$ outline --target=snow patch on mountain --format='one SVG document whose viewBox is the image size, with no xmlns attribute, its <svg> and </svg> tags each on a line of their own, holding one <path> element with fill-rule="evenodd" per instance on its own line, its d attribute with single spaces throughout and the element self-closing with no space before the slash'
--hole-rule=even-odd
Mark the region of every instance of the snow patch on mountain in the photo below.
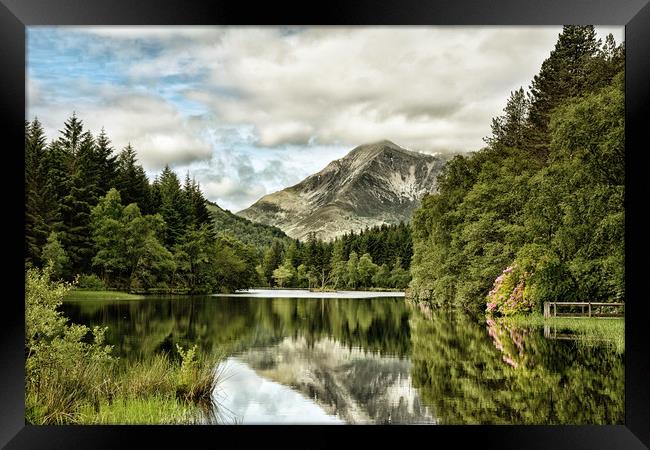
<svg viewBox="0 0 650 450">
<path fill-rule="evenodd" d="M 381 141 L 356 147 L 344 157 L 329 163 L 323 170 L 306 178 L 298 184 L 263 197 L 250 207 L 237 214 L 250 220 L 276 226 L 293 238 L 303 239 L 311 232 L 315 232 L 320 239 L 330 240 L 347 232 L 383 224 L 396 224 L 402 221 L 407 222 L 425 194 L 437 192 L 436 177 L 446 162 L 446 158 L 407 150 L 389 141 Z"/>
</svg>

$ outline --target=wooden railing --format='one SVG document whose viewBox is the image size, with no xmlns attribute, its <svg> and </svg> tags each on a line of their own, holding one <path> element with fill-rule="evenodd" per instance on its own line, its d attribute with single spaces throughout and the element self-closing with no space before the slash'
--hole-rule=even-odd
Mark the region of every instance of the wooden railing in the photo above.
<svg viewBox="0 0 650 450">
<path fill-rule="evenodd" d="M 553 317 L 623 317 L 625 303 L 591 302 L 544 302 L 544 318 Z M 566 311 L 566 307 L 580 307 L 580 311 L 560 312 L 558 314 L 558 308 L 565 308 Z M 611 308 L 615 309 L 615 312 L 603 312 L 603 309 L 611 309 Z"/>
</svg>

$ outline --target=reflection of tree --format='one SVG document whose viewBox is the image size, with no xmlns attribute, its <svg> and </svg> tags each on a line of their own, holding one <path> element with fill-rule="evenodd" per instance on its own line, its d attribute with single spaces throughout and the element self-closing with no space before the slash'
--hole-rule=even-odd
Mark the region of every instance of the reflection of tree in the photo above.
<svg viewBox="0 0 650 450">
<path fill-rule="evenodd" d="M 269 345 L 278 342 L 285 337 L 303 337 L 311 344 L 323 338 L 331 338 L 350 348 L 359 347 L 365 350 L 403 356 L 410 352 L 409 315 L 403 300 L 389 298 L 367 299 L 286 299 L 184 297 L 180 298 L 161 298 L 135 302 L 116 302 L 99 304 L 65 303 L 66 313 L 73 321 L 90 325 L 101 324 L 109 327 L 107 338 L 121 356 L 128 358 L 144 357 L 158 351 L 173 349 L 177 343 L 183 346 L 196 343 L 203 352 L 237 352 L 252 347 Z"/>
<path fill-rule="evenodd" d="M 414 385 L 419 387 L 422 400 L 434 407 L 434 414 L 445 424 L 613 424 L 622 423 L 624 411 L 623 396 L 623 356 L 606 348 L 575 346 L 570 343 L 545 340 L 540 330 L 508 328 L 493 322 L 485 326 L 465 314 L 440 311 L 433 311 L 429 321 L 420 314 L 413 314 L 411 321 L 412 349 L 412 374 Z"/>
</svg>

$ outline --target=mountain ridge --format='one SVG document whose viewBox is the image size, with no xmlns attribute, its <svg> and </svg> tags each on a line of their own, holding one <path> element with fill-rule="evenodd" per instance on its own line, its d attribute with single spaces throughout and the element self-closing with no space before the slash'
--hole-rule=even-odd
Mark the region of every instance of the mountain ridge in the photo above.
<svg viewBox="0 0 650 450">
<path fill-rule="evenodd" d="M 206 201 L 206 205 L 213 221 L 214 229 L 220 232 L 229 233 L 245 244 L 249 244 L 258 247 L 269 247 L 275 239 L 286 241 L 290 239 L 283 231 L 276 227 L 260 223 L 253 222 L 243 217 L 237 215 L 228 210 L 221 207 L 216 202 Z"/>
<path fill-rule="evenodd" d="M 303 239 L 311 232 L 315 232 L 319 238 L 330 240 L 346 232 L 360 230 L 368 226 L 397 223 L 408 220 L 424 194 L 436 191 L 436 177 L 445 162 L 445 158 L 407 150 L 387 139 L 355 147 L 343 157 L 332 161 L 324 168 L 294 185 L 262 197 L 252 205 L 236 214 L 252 221 L 276 226 L 293 238 Z"/>
</svg>

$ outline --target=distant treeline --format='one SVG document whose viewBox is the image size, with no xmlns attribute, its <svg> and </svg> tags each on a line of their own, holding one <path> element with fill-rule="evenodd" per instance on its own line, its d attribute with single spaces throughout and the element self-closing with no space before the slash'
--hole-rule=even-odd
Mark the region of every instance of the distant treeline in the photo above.
<svg viewBox="0 0 650 450">
<path fill-rule="evenodd" d="M 260 250 L 271 246 L 274 240 L 278 239 L 288 244 L 292 239 L 286 235 L 283 231 L 276 227 L 260 223 L 253 222 L 245 218 L 238 216 L 227 210 L 223 209 L 216 204 L 208 201 L 207 207 L 212 216 L 215 229 L 230 234 L 243 243 L 252 245 Z"/>
<path fill-rule="evenodd" d="M 555 46 L 526 93 L 523 88 L 511 93 L 503 115 L 492 120 L 492 136 L 486 139 L 487 146 L 474 154 L 456 157 L 448 163 L 438 178 L 439 193 L 425 197 L 412 220 L 414 255 L 411 267 L 413 278 L 411 285 L 415 297 L 437 304 L 456 305 L 470 309 L 487 309 L 493 313 L 509 314 L 520 311 L 541 310 L 542 301 L 608 301 L 624 299 L 624 183 L 625 179 L 624 122 L 624 46 L 616 44 L 610 34 L 603 43 L 597 40 L 593 26 L 565 26 Z"/>
<path fill-rule="evenodd" d="M 316 239 L 315 233 L 310 233 L 304 243 L 296 240 L 287 244 L 277 239 L 265 252 L 262 264 L 257 268 L 261 279 L 266 286 L 347 289 L 372 288 L 405 288 L 410 280 L 409 267 L 412 254 L 412 243 L 410 229 L 407 224 L 401 223 L 397 225 L 383 225 L 365 229 L 357 233 L 349 232 L 331 242 L 326 242 Z"/>
</svg>

